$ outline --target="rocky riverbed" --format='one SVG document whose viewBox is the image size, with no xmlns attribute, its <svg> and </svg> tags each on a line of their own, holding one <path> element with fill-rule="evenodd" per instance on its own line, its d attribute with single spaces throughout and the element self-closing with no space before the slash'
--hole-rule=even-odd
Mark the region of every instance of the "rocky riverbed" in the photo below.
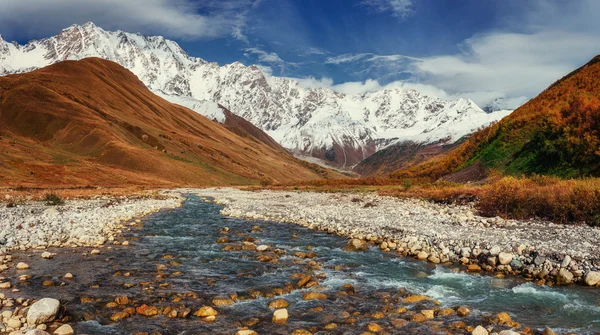
<svg viewBox="0 0 600 335">
<path fill-rule="evenodd" d="M 555 288 L 539 290 L 520 280 L 502 279 L 457 273 L 450 268 L 399 257 L 395 253 L 378 251 L 371 247 L 364 251 L 364 239 L 351 242 L 360 253 L 344 247 L 348 239 L 321 231 L 312 231 L 299 225 L 225 217 L 218 212 L 227 210 L 209 200 L 189 195 L 180 207 L 155 213 L 138 221 L 134 217 L 117 228 L 123 232 L 104 246 L 65 248 L 52 247 L 10 251 L 0 262 L 10 267 L 2 272 L 2 282 L 9 284 L 0 288 L 0 333 L 45 335 L 92 334 L 120 335 L 131 334 L 296 334 L 473 334 L 478 335 L 555 334 L 544 326 L 549 326 L 561 333 L 575 332 L 590 334 L 600 329 L 595 322 L 598 312 L 593 309 L 596 294 L 584 294 L 590 288 L 576 287 L 574 296 Z M 574 311 L 570 301 L 579 301 L 586 310 Z"/>
<path fill-rule="evenodd" d="M 31 201 L 17 204 L 4 205 L 0 203 L 0 255 L 10 250 L 18 249 L 25 250 L 29 248 L 98 246 L 113 240 L 119 234 L 122 227 L 122 223 L 133 218 L 142 217 L 163 208 L 173 208 L 180 205 L 182 198 L 176 193 L 172 193 L 168 196 L 156 197 L 138 197 L 100 198 L 89 200 L 69 200 L 59 206 L 49 206 L 42 202 Z"/>
<path fill-rule="evenodd" d="M 252 192 L 229 188 L 215 188 L 198 191 L 201 196 L 215 197 L 217 203 L 225 205 L 222 214 L 234 217 L 243 217 L 253 219 L 266 219 L 297 224 L 311 228 L 326 231 L 355 239 L 350 245 L 360 246 L 365 242 L 378 244 L 383 251 L 393 251 L 434 263 L 462 263 L 469 272 L 491 271 L 499 274 L 521 275 L 538 283 L 548 285 L 582 283 L 591 286 L 600 285 L 600 246 L 597 242 L 600 238 L 600 229 L 583 225 L 559 225 L 548 222 L 504 220 L 500 218 L 487 218 L 476 215 L 470 206 L 440 205 L 417 199 L 400 199 L 373 194 L 264 191 Z"/>
</svg>

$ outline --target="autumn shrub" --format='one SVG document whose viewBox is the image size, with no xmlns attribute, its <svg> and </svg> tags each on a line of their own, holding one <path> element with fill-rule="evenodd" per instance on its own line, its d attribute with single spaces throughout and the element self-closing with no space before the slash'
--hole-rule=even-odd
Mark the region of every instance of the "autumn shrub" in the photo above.
<svg viewBox="0 0 600 335">
<path fill-rule="evenodd" d="M 570 223 L 579 222 L 594 225 L 600 225 L 600 179 L 561 180 L 553 177 L 543 177 L 535 176 L 531 178 L 524 178 L 506 177 L 486 187 L 477 203 L 478 210 L 485 216 L 499 216 L 512 219 L 527 219 L 535 217 L 552 221 L 558 223 Z"/>
<path fill-rule="evenodd" d="M 61 205 L 65 202 L 64 201 L 61 197 L 54 193 L 48 193 L 46 194 L 45 194 L 42 200 L 44 201 L 47 206 L 54 206 Z"/>
</svg>

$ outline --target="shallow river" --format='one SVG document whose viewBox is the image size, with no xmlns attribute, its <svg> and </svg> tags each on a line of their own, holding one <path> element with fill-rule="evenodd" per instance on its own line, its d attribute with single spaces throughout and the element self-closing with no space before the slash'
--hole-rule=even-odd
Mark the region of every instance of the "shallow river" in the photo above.
<svg viewBox="0 0 600 335">
<path fill-rule="evenodd" d="M 61 298 L 66 305 L 77 333 L 102 334 L 130 334 L 140 331 L 168 334 L 232 334 L 244 325 L 262 334 L 287 334 L 295 329 L 304 328 L 320 334 L 360 334 L 369 322 L 377 322 L 389 333 L 436 333 L 458 319 L 475 326 L 485 321 L 489 313 L 507 312 L 517 321 L 528 327 L 541 329 L 547 325 L 556 331 L 560 329 L 586 333 L 600 332 L 600 290 L 581 287 L 555 288 L 543 287 L 517 279 L 497 279 L 490 276 L 459 273 L 446 266 L 436 266 L 372 249 L 364 252 L 346 252 L 342 250 L 347 239 L 288 224 L 227 218 L 219 214 L 220 206 L 190 195 L 181 208 L 161 211 L 144 219 L 142 225 L 124 233 L 130 241 L 129 247 L 116 247 L 111 250 L 102 249 L 99 256 L 82 256 L 83 248 L 75 251 L 53 250 L 59 254 L 51 261 L 41 259 L 37 255 L 24 260 L 30 263 L 33 276 L 28 285 L 18 284 L 21 296 Z M 106 308 L 106 304 L 119 296 L 129 296 L 132 308 L 143 304 L 195 310 L 202 305 L 210 305 L 214 295 L 238 294 L 238 302 L 229 307 L 218 307 L 219 314 L 215 323 L 204 322 L 196 318 L 172 319 L 162 316 L 149 318 L 137 315 L 114 323 L 108 318 L 120 308 Z M 453 316 L 422 324 L 410 323 L 400 329 L 392 326 L 391 319 L 404 317 L 395 312 L 399 306 L 406 306 L 409 311 L 434 308 L 455 307 L 465 304 L 474 310 L 468 318 Z M 253 237 L 257 245 L 264 244 L 283 250 L 285 254 L 250 251 L 223 251 L 224 243 L 217 243 L 218 238 L 228 237 L 230 245 L 241 245 L 241 239 Z M 283 298 L 289 302 L 289 320 L 285 326 L 271 323 L 272 311 L 266 305 L 276 298 Z M 319 283 L 319 287 L 285 290 L 286 283 L 296 285 L 298 279 L 289 277 L 298 273 L 310 273 Z M 428 301 L 417 304 L 402 304 L 402 297 L 407 295 L 403 288 L 411 294 L 423 294 L 440 301 L 440 307 Z M 320 291 L 328 295 L 326 300 L 304 301 L 301 296 L 308 291 Z M 295 252 L 317 253 L 312 266 L 310 260 L 295 256 Z M 352 283 L 357 294 L 340 294 L 343 284 Z M 75 274 L 74 282 L 60 279 L 67 271 Z M 386 317 L 380 319 L 371 315 L 377 311 L 385 311 Z M 273 298 L 274 289 L 283 288 L 285 294 Z M 324 325 L 334 322 L 339 326 L 335 329 L 324 330 Z M 265 255 L 274 258 L 273 262 L 260 261 L 258 257 Z M 42 281 L 52 281 L 57 285 L 52 287 L 41 286 Z M 16 259 L 26 259 L 28 254 L 19 254 Z M 224 227 L 231 229 L 228 233 L 221 232 Z M 165 266 L 157 270 L 159 263 Z"/>
</svg>

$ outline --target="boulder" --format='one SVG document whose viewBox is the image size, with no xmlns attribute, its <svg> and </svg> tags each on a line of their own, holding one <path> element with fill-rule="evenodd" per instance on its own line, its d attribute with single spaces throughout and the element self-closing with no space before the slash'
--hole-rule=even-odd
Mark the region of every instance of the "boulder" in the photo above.
<svg viewBox="0 0 600 335">
<path fill-rule="evenodd" d="M 16 266 L 16 269 L 19 270 L 24 270 L 29 269 L 29 265 L 28 264 L 23 262 L 19 262 Z"/>
<path fill-rule="evenodd" d="M 57 328 L 53 333 L 53 335 L 74 335 L 74 332 L 71 326 L 67 324 L 65 324 Z"/>
<path fill-rule="evenodd" d="M 513 259 L 513 255 L 511 253 L 501 252 L 498 255 L 498 259 L 500 264 L 502 265 L 506 265 L 510 264 Z"/>
<path fill-rule="evenodd" d="M 60 303 L 58 300 L 51 298 L 44 298 L 31 305 L 28 311 L 27 316 L 27 323 L 30 325 L 35 325 L 47 322 L 53 321 L 56 317 L 59 311 Z"/>
<path fill-rule="evenodd" d="M 19 319 L 15 319 L 11 318 L 6 323 L 7 326 L 14 329 L 19 329 L 22 325 L 21 321 Z"/>
<path fill-rule="evenodd" d="M 600 272 L 594 271 L 589 271 L 586 275 L 584 279 L 586 284 L 590 286 L 594 286 L 598 284 L 600 281 Z"/>
<path fill-rule="evenodd" d="M 429 256 L 427 252 L 423 251 L 422 251 L 418 253 L 417 258 L 418 260 L 422 260 L 422 261 L 427 259 Z"/>
<path fill-rule="evenodd" d="M 289 305 L 287 301 L 283 299 L 276 299 L 270 303 L 268 307 L 274 309 L 279 309 L 288 307 L 288 305 Z"/>
<path fill-rule="evenodd" d="M 41 255 L 42 258 L 46 259 L 50 259 L 54 257 L 54 254 L 51 253 L 47 251 L 44 251 Z"/>
<path fill-rule="evenodd" d="M 467 316 L 469 315 L 471 311 L 470 310 L 468 307 L 464 306 L 460 306 L 457 310 L 457 314 L 462 317 Z"/>
<path fill-rule="evenodd" d="M 573 279 L 573 274 L 569 271 L 563 268 L 561 268 L 558 273 L 557 282 L 560 285 L 566 285 L 571 283 Z"/>
<path fill-rule="evenodd" d="M 358 239 L 352 239 L 344 248 L 345 251 L 363 251 L 368 249 L 368 245 L 366 241 Z"/>
<path fill-rule="evenodd" d="M 283 308 L 282 309 L 278 309 L 274 311 L 272 319 L 272 322 L 277 323 L 286 323 L 288 319 L 289 315 L 287 309 Z"/>
<path fill-rule="evenodd" d="M 472 335 L 487 335 L 490 333 L 485 328 L 481 326 L 477 326 L 472 332 Z"/>
<path fill-rule="evenodd" d="M 324 294 L 319 292 L 308 292 L 303 295 L 303 300 L 322 300 L 327 299 L 327 295 Z"/>
<path fill-rule="evenodd" d="M 210 306 L 204 306 L 202 307 L 194 313 L 195 316 L 202 317 L 214 316 L 218 315 L 218 313 L 215 309 Z"/>
<path fill-rule="evenodd" d="M 229 306 L 234 304 L 235 303 L 230 297 L 226 296 L 217 296 L 212 299 L 212 304 L 215 306 Z"/>
</svg>

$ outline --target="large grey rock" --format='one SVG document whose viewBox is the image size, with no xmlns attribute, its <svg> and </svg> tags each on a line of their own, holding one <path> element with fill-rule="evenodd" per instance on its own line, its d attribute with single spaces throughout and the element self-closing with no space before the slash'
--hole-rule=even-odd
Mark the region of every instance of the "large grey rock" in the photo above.
<svg viewBox="0 0 600 335">
<path fill-rule="evenodd" d="M 60 304 L 58 300 L 51 298 L 44 298 L 32 304 L 28 311 L 27 316 L 27 323 L 30 325 L 35 325 L 47 322 L 53 321 L 56 317 L 59 310 Z"/>
</svg>

